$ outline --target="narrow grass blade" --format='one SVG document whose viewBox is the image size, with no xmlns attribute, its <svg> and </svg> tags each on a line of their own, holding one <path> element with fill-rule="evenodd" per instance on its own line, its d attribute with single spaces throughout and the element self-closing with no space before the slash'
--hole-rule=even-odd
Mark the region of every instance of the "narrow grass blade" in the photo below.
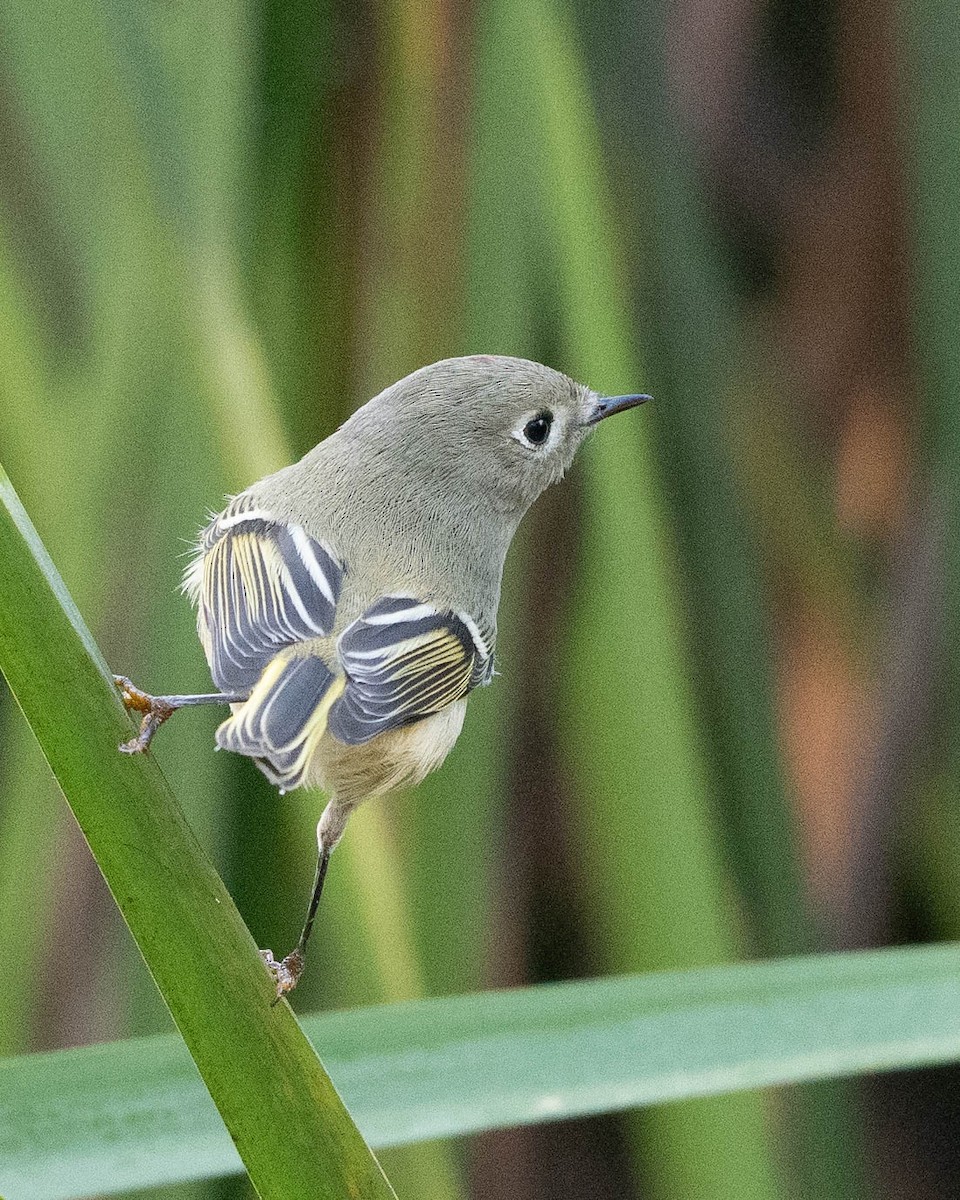
<svg viewBox="0 0 960 1200">
<path fill-rule="evenodd" d="M 771 660 L 763 584 L 753 529 L 737 491 L 729 394 L 735 386 L 736 355 L 743 354 L 735 297 L 709 222 L 694 150 L 670 73 L 670 4 L 626 0 L 608 11 L 584 45 L 592 53 L 597 107 L 604 113 L 629 219 L 641 233 L 632 240 L 633 294 L 649 335 L 646 387 L 657 396 L 658 453 L 669 473 L 667 492 L 681 552 L 681 579 L 689 606 L 698 708 L 703 715 L 718 806 L 727 830 L 732 865 L 739 871 L 744 910 L 755 951 L 769 956 L 812 949 L 813 937 L 796 851 L 794 820 L 786 792 L 772 700 Z M 619 53 L 624 22 L 634 30 L 634 53 L 628 58 Z"/>
<path fill-rule="evenodd" d="M 941 929 L 957 929 L 960 915 L 956 866 L 960 842 L 956 817 L 960 764 L 957 737 L 957 701 L 960 690 L 960 412 L 957 401 L 960 384 L 960 344 L 955 320 L 960 302 L 960 150 L 956 137 L 957 114 L 960 109 L 960 31 L 953 8 L 943 0 L 926 0 L 899 9 L 900 37 L 897 42 L 907 151 L 912 247 L 914 261 L 913 324 L 923 404 L 921 448 L 936 509 L 943 513 L 943 563 L 933 571 L 942 573 L 943 612 L 936 617 L 943 630 L 936 665 L 938 708 L 936 727 L 915 750 L 917 769 L 925 778 L 917 812 L 906 832 L 930 909 Z"/>
<path fill-rule="evenodd" d="M 117 744 L 131 729 L 105 665 L 5 474 L 0 471 L 0 666 L 33 729 L 224 1120 L 258 1192 L 262 1197 L 390 1197 L 394 1194 L 349 1117 L 286 1004 L 271 1009 L 272 986 L 249 935 L 219 878 L 203 855 L 154 761 L 148 755 L 129 759 L 117 753 Z"/>
<path fill-rule="evenodd" d="M 802 958 L 689 972 L 632 976 L 400 1004 L 310 1017 L 304 1023 L 371 1143 L 381 1147 L 732 1091 L 960 1060 L 960 948 L 952 946 Z M 25 1056 L 0 1063 L 0 1188 L 9 1200 L 57 1200 L 237 1171 L 239 1162 L 180 1040 L 162 1036 L 42 1055 Z"/>
<path fill-rule="evenodd" d="M 600 430 L 585 456 L 585 508 L 582 582 L 570 626 L 565 688 L 561 694 L 568 767 L 578 793 L 578 835 L 588 904 L 594 905 L 604 933 L 605 961 L 614 969 L 695 967 L 736 957 L 740 941 L 723 851 L 708 804 L 709 776 L 677 618 L 674 548 L 664 516 L 649 439 L 650 413 L 642 420 Z M 569 371 L 611 395 L 641 388 L 621 247 L 578 41 L 561 6 L 541 0 L 515 12 L 502 4 L 505 50 L 520 60 L 514 75 L 527 82 L 529 114 L 537 133 L 538 214 L 547 232 Z M 776 1157 L 763 1104 L 756 1097 L 734 1097 L 650 1113 L 638 1138 L 653 1186 L 664 1194 L 770 1198 L 781 1195 Z"/>
<path fill-rule="evenodd" d="M 960 609 L 960 413 L 956 400 L 960 383 L 960 351 L 955 318 L 960 297 L 960 157 L 955 137 L 956 117 L 960 103 L 960 32 L 951 6 L 941 0 L 926 0 L 922 4 L 904 7 L 902 18 L 904 57 L 904 108 L 910 140 L 913 249 L 916 261 L 914 328 L 925 408 L 923 451 L 932 474 L 932 486 L 944 508 L 946 537 L 946 648 L 948 652 L 943 735 L 955 792 L 960 765 L 954 733 L 957 694 L 960 689 L 960 643 L 957 620 Z"/>
</svg>

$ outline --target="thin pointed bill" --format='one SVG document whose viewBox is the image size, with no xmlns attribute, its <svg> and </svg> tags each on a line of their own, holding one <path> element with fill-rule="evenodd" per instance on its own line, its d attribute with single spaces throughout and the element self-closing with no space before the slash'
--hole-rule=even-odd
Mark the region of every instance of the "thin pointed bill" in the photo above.
<svg viewBox="0 0 960 1200">
<path fill-rule="evenodd" d="M 592 426 L 607 417 L 637 406 L 652 400 L 651 396 L 643 394 L 609 397 L 598 397 L 594 403 L 593 410 L 586 423 Z"/>
</svg>

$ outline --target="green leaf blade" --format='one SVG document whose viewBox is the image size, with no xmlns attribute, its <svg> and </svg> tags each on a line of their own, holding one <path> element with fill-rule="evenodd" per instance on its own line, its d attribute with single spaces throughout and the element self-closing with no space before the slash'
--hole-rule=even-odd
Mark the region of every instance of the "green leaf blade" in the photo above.
<svg viewBox="0 0 960 1200">
<path fill-rule="evenodd" d="M 371 1145 L 377 1148 L 751 1089 L 960 1060 L 960 947 L 945 946 L 790 959 L 767 963 L 586 981 L 324 1014 L 303 1022 Z M 8 1200 L 71 1200 L 85 1195 L 211 1177 L 239 1169 L 238 1160 L 183 1045 L 171 1035 L 0 1061 L 0 1190 Z"/>
<path fill-rule="evenodd" d="M 272 984 L 255 952 L 256 947 L 220 879 L 202 851 L 152 757 L 119 755 L 117 748 L 131 728 L 102 659 L 5 474 L 0 474 L 0 667 L 32 727 L 132 933 L 218 1107 L 260 1196 L 293 1200 L 300 1196 L 389 1198 L 394 1195 L 286 1004 L 271 1009 Z"/>
</svg>

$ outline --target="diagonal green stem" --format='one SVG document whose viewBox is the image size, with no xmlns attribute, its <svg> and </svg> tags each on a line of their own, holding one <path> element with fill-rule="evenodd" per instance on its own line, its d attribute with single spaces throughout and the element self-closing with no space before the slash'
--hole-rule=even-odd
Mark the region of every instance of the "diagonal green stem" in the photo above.
<svg viewBox="0 0 960 1200">
<path fill-rule="evenodd" d="M 0 472 L 0 666 L 43 750 L 261 1197 L 284 1200 L 302 1197 L 394 1197 L 393 1192 L 286 1004 L 270 1009 L 273 987 L 251 938 L 217 874 L 203 854 L 154 760 L 149 756 L 123 757 L 116 749 L 131 729 L 104 661 L 1 467 Z"/>
</svg>

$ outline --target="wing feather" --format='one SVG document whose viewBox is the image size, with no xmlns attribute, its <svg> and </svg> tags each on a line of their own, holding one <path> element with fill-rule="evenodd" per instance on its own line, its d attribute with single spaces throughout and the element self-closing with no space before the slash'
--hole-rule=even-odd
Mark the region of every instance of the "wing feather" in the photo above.
<svg viewBox="0 0 960 1200">
<path fill-rule="evenodd" d="M 217 729 L 216 739 L 219 747 L 254 758 L 270 780 L 284 790 L 292 790 L 303 782 L 316 746 L 326 731 L 328 713 L 348 682 L 343 675 L 335 675 L 317 655 L 302 655 L 289 650 L 276 655 L 267 666 L 246 702 Z"/>
<path fill-rule="evenodd" d="M 410 597 L 384 597 L 345 630 L 338 641 L 338 651 L 349 684 L 330 710 L 327 727 L 331 736 L 348 745 L 360 745 L 390 729 L 398 728 L 437 712 L 465 697 L 472 687 L 489 680 L 492 664 L 490 640 L 470 617 L 451 611 L 443 611 Z"/>
<path fill-rule="evenodd" d="M 301 526 L 280 521 L 241 494 L 206 530 L 200 548 L 201 566 L 187 568 L 187 587 L 198 588 L 198 626 L 214 680 L 223 691 L 251 692 L 274 656 L 284 647 L 331 633 L 345 569 L 329 547 L 307 533 Z"/>
</svg>

